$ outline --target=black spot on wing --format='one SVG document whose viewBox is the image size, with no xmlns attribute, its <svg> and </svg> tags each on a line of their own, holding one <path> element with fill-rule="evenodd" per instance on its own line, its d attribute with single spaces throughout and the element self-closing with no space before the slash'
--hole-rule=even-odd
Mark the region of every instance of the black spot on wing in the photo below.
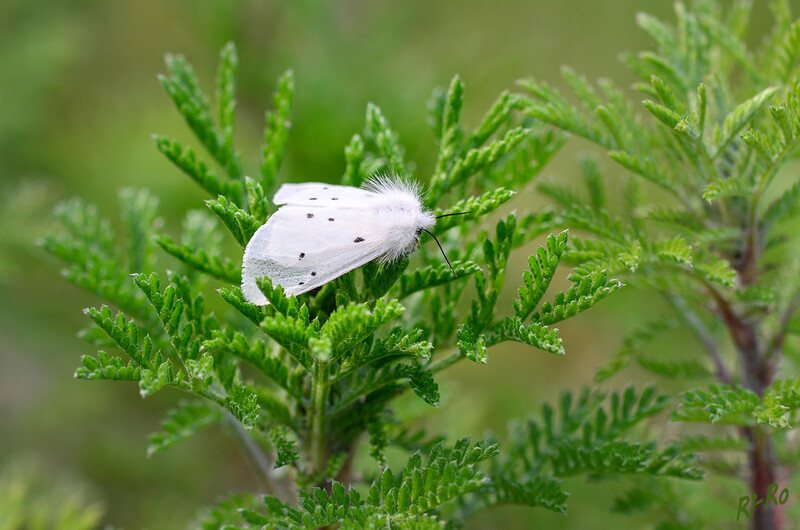
<svg viewBox="0 0 800 530">
<path fill-rule="evenodd" d="M 356 243 L 363 242 L 364 240 L 365 239 L 361 237 L 357 237 L 354 241 Z"/>
<path fill-rule="evenodd" d="M 316 272 L 311 272 L 311 276 L 316 276 Z"/>
<path fill-rule="evenodd" d="M 298 286 L 299 285 L 304 285 L 305 282 L 299 282 Z"/>
<path fill-rule="evenodd" d="M 333 198 L 330 199 L 332 200 L 338 200 L 338 198 L 337 197 L 333 197 Z"/>
<path fill-rule="evenodd" d="M 308 217 L 309 219 L 314 217 L 314 214 L 310 213 L 307 213 L 306 215 L 307 219 Z"/>
<path fill-rule="evenodd" d="M 333 220 L 334 222 L 334 218 L 328 218 L 328 221 L 332 222 Z"/>
<path fill-rule="evenodd" d="M 316 197 L 313 197 L 309 198 L 309 200 L 317 200 L 317 199 Z"/>
<path fill-rule="evenodd" d="M 303 259 L 305 257 L 305 253 L 303 252 L 302 251 L 299 255 L 299 259 Z"/>
</svg>

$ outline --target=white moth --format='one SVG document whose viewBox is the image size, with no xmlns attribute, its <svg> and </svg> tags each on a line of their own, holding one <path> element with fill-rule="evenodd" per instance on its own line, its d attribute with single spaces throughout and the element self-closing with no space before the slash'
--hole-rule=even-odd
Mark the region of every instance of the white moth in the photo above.
<svg viewBox="0 0 800 530">
<path fill-rule="evenodd" d="M 273 198 L 274 205 L 282 205 L 252 237 L 244 251 L 242 277 L 242 294 L 248 302 L 258 305 L 270 304 L 255 282 L 259 277 L 269 277 L 274 285 L 281 285 L 287 295 L 298 295 L 319 287 L 362 265 L 379 258 L 385 262 L 395 260 L 416 250 L 421 232 L 433 227 L 437 218 L 422 207 L 418 185 L 400 179 L 382 176 L 368 180 L 362 188 L 319 183 L 283 184 Z"/>
</svg>

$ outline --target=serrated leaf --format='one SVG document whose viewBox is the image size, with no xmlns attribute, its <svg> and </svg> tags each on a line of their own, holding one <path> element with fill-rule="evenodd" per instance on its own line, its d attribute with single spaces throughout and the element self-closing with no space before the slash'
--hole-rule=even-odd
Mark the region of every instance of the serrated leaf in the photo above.
<svg viewBox="0 0 800 530">
<path fill-rule="evenodd" d="M 246 301 L 243 296 L 239 287 L 229 288 L 231 289 L 223 288 L 217 289 L 223 300 L 236 309 L 255 325 L 259 325 L 266 315 L 266 311 L 263 306 L 257 306 Z"/>
<path fill-rule="evenodd" d="M 678 360 L 665 360 L 653 357 L 649 358 L 640 356 L 635 359 L 639 366 L 662 377 L 674 379 L 686 380 L 691 379 L 702 379 L 710 376 L 713 373 L 707 368 L 705 364 L 697 361 L 688 360 L 684 361 Z"/>
<path fill-rule="evenodd" d="M 756 95 L 740 104 L 729 114 L 725 118 L 721 130 L 715 130 L 714 140 L 715 148 L 712 158 L 716 158 L 736 136 L 739 132 L 754 116 L 758 112 L 764 107 L 771 97 L 777 91 L 777 87 L 770 87 L 765 89 Z"/>
<path fill-rule="evenodd" d="M 492 345 L 509 340 L 522 343 L 533 346 L 550 353 L 561 355 L 565 353 L 562 342 L 558 334 L 558 330 L 554 328 L 549 328 L 538 322 L 532 322 L 528 325 L 523 324 L 518 318 L 507 318 L 491 329 L 488 335 L 487 345 Z"/>
<path fill-rule="evenodd" d="M 148 457 L 169 447 L 189 438 L 201 430 L 219 421 L 222 417 L 222 411 L 216 406 L 205 401 L 196 400 L 192 401 L 181 401 L 177 407 L 169 411 L 167 417 L 161 424 L 162 431 L 150 435 L 147 453 Z"/>
<path fill-rule="evenodd" d="M 166 252 L 184 263 L 194 269 L 234 285 L 241 285 L 241 268 L 239 264 L 218 256 L 210 256 L 205 250 L 191 247 L 187 245 L 177 245 L 169 236 L 162 236 L 156 239 L 156 243 Z"/>
<path fill-rule="evenodd" d="M 523 272 L 523 284 L 518 290 L 518 299 L 514 303 L 515 316 L 522 322 L 536 307 L 545 293 L 555 273 L 568 240 L 568 232 L 564 231 L 557 236 L 551 234 L 547 238 L 544 246 L 537 247 L 536 254 L 530 256 L 528 262 L 530 271 Z"/>
<path fill-rule="evenodd" d="M 382 421 L 376 418 L 367 424 L 367 431 L 369 435 L 369 439 L 370 449 L 369 454 L 380 466 L 385 467 L 387 463 L 386 461 L 385 450 L 389 443 L 386 430 L 386 424 Z"/>
<path fill-rule="evenodd" d="M 750 196 L 753 192 L 753 184 L 749 175 L 744 175 L 739 177 L 725 178 L 719 179 L 707 185 L 703 191 L 703 199 L 712 204 L 716 199 L 726 197 L 737 197 L 735 196 L 745 197 Z"/>
<path fill-rule="evenodd" d="M 477 218 L 493 211 L 516 195 L 516 192 L 502 188 L 498 188 L 487 192 L 477 197 L 471 197 L 459 200 L 446 210 L 436 210 L 435 214 L 437 217 L 442 216 L 448 216 L 438 220 L 433 230 L 434 234 L 437 235 L 455 226 L 460 226 L 469 220 Z M 452 214 L 465 214 L 463 215 L 450 215 Z"/>
<path fill-rule="evenodd" d="M 396 134 L 392 129 L 389 123 L 378 106 L 369 103 L 367 107 L 367 129 L 371 135 L 373 140 L 378 148 L 386 168 L 391 173 L 397 175 L 408 175 L 409 171 L 404 160 L 405 156 L 405 151 L 400 143 Z"/>
<path fill-rule="evenodd" d="M 771 115 L 781 132 L 784 147 L 788 147 L 792 145 L 793 141 L 796 137 L 797 129 L 796 119 L 792 118 L 790 109 L 785 105 L 777 105 L 775 106 L 770 106 L 769 109 Z"/>
<path fill-rule="evenodd" d="M 492 486 L 495 490 L 499 501 L 535 507 L 541 507 L 562 514 L 567 514 L 566 500 L 570 494 L 563 491 L 560 480 L 553 477 L 537 476 L 531 480 L 523 482 L 516 482 L 511 480 L 505 475 L 492 476 Z"/>
<path fill-rule="evenodd" d="M 437 134 L 440 139 L 439 155 L 435 173 L 440 174 L 444 172 L 455 154 L 462 139 L 463 133 L 459 124 L 461 111 L 464 99 L 464 85 L 460 77 L 456 74 L 451 81 L 443 101 L 442 112 L 440 119 L 441 127 Z"/>
<path fill-rule="evenodd" d="M 620 262 L 631 272 L 635 272 L 638 268 L 641 258 L 642 246 L 639 240 L 635 240 L 631 246 L 629 251 L 620 254 L 619 257 Z"/>
<path fill-rule="evenodd" d="M 262 160 L 260 166 L 261 184 L 265 191 L 273 188 L 275 178 L 282 164 L 285 153 L 289 130 L 291 126 L 291 111 L 294 92 L 294 78 L 292 70 L 288 70 L 278 79 L 278 86 L 273 97 L 273 110 L 265 112 L 265 120 L 264 143 L 262 149 Z"/>
<path fill-rule="evenodd" d="M 437 384 L 433 378 L 431 372 L 424 369 L 419 365 L 414 365 L 410 374 L 410 386 L 414 392 L 428 404 L 434 406 L 438 406 L 440 397 Z"/>
<path fill-rule="evenodd" d="M 169 384 L 173 382 L 173 367 L 171 361 L 165 361 L 152 369 L 146 368 L 142 368 L 139 382 L 140 394 L 142 398 L 150 396 Z"/>
<path fill-rule="evenodd" d="M 260 340 L 255 340 L 252 344 L 248 342 L 244 335 L 237 331 L 225 333 L 216 330 L 212 339 L 205 341 L 202 346 L 203 350 L 215 354 L 230 354 L 249 363 L 279 387 L 286 390 L 288 394 L 299 400 L 301 396 L 300 384 L 293 375 L 290 375 L 290 368 L 283 359 L 267 351 L 265 344 Z"/>
<path fill-rule="evenodd" d="M 466 139 L 465 144 L 468 148 L 473 148 L 483 144 L 505 123 L 510 119 L 512 111 L 519 106 L 520 96 L 504 91 L 498 97 L 483 117 L 480 123 L 469 135 Z"/>
<path fill-rule="evenodd" d="M 345 352 L 350 350 L 377 331 L 381 327 L 401 315 L 406 310 L 400 303 L 394 300 L 388 302 L 378 299 L 370 311 L 369 304 L 352 304 L 339 308 L 331 314 L 328 320 L 320 330 L 320 335 L 328 338 L 333 346 L 333 359 L 337 358 Z"/>
<path fill-rule="evenodd" d="M 152 237 L 153 229 L 162 223 L 157 217 L 158 199 L 145 190 L 139 190 L 131 188 L 126 188 L 120 191 L 121 216 L 126 228 L 128 239 L 128 272 L 135 272 L 152 269 L 153 248 Z"/>
<path fill-rule="evenodd" d="M 518 82 L 521 86 L 529 91 L 535 100 L 526 102 L 524 109 L 527 114 L 536 118 L 593 141 L 606 148 L 610 149 L 615 147 L 612 139 L 603 133 L 597 125 L 591 123 L 576 109 L 554 88 L 546 83 L 532 79 L 526 79 Z"/>
<path fill-rule="evenodd" d="M 657 76 L 653 75 L 650 78 L 650 83 L 654 91 L 658 96 L 662 105 L 678 114 L 683 114 L 684 110 L 682 104 L 678 99 L 671 87 L 662 79 Z"/>
<path fill-rule="evenodd" d="M 709 260 L 694 263 L 693 268 L 701 274 L 705 278 L 713 282 L 718 283 L 727 287 L 736 287 L 737 272 L 733 269 L 728 261 L 713 255 Z"/>
<path fill-rule="evenodd" d="M 538 313 L 533 314 L 532 319 L 544 325 L 550 325 L 571 317 L 591 307 L 623 286 L 621 282 L 614 279 L 608 279 L 606 270 L 582 277 L 572 277 L 573 286 L 565 292 L 560 292 L 555 295 L 552 303 L 545 302 Z"/>
<path fill-rule="evenodd" d="M 258 425 L 260 407 L 259 406 L 256 394 L 249 392 L 243 385 L 237 385 L 232 388 L 230 393 L 225 402 L 226 407 L 233 416 L 240 421 L 246 430 L 251 430 Z"/>
<path fill-rule="evenodd" d="M 82 366 L 76 369 L 74 376 L 76 379 L 95 380 L 109 380 L 138 381 L 141 377 L 140 372 L 141 368 L 132 361 L 130 361 L 126 364 L 122 358 L 109 356 L 105 351 L 99 351 L 96 358 L 86 355 L 81 357 Z"/>
<path fill-rule="evenodd" d="M 725 436 L 714 436 L 697 435 L 693 436 L 685 436 L 681 437 L 680 442 L 681 446 L 687 451 L 697 452 L 716 451 L 746 451 L 749 445 L 746 439 L 729 435 Z"/>
<path fill-rule="evenodd" d="M 410 273 L 402 275 L 398 283 L 397 298 L 402 299 L 418 291 L 426 291 L 435 287 L 466 278 L 480 270 L 480 267 L 475 263 L 471 261 L 455 261 L 451 263 L 452 269 L 446 264 L 433 265 L 429 266 L 424 269 L 418 269 Z"/>
<path fill-rule="evenodd" d="M 181 56 L 167 55 L 165 61 L 170 72 L 170 76 L 160 76 L 161 83 L 172 100 L 182 117 L 198 139 L 217 162 L 227 170 L 229 178 L 240 179 L 241 173 L 238 158 L 226 145 L 224 136 L 219 130 L 214 122 L 208 99 L 200 87 L 198 79 L 191 65 Z M 229 74 L 234 72 L 235 68 L 230 60 L 233 56 L 230 48 L 223 51 L 222 74 L 220 82 L 225 84 L 224 76 L 231 80 Z M 225 109 L 226 114 L 231 109 Z"/>
<path fill-rule="evenodd" d="M 290 432 L 288 428 L 282 425 L 272 427 L 269 432 L 269 437 L 276 451 L 276 460 L 274 466 L 275 469 L 285 466 L 293 462 L 297 461 L 300 457 L 298 452 L 296 443 L 289 438 Z"/>
<path fill-rule="evenodd" d="M 681 115 L 674 111 L 662 105 L 656 103 L 650 100 L 645 100 L 642 105 L 654 116 L 660 121 L 672 129 L 676 128 L 682 119 Z"/>
<path fill-rule="evenodd" d="M 224 165 L 229 175 L 233 178 L 238 178 L 241 174 L 240 163 L 233 144 L 233 140 L 235 116 L 235 106 L 236 78 L 238 67 L 238 57 L 234 43 L 229 41 L 221 50 L 217 77 L 217 100 L 220 143 L 220 150 L 225 161 Z"/>
<path fill-rule="evenodd" d="M 490 166 L 510 152 L 522 142 L 531 131 L 522 127 L 509 130 L 502 138 L 484 147 L 471 149 L 466 152 L 463 158 L 456 163 L 446 181 L 447 187 L 459 185 L 470 176 Z M 431 185 L 436 187 L 436 181 Z"/>
<path fill-rule="evenodd" d="M 488 361 L 488 354 L 485 335 L 474 333 L 466 324 L 462 324 L 458 329 L 457 335 L 458 339 L 457 344 L 460 351 L 467 358 L 479 364 L 486 364 Z"/>
<path fill-rule="evenodd" d="M 242 248 L 245 248 L 250 239 L 261 224 L 258 219 L 236 205 L 224 197 L 221 196 L 213 200 L 206 200 L 205 203 L 210 210 L 220 219 Z"/>
<path fill-rule="evenodd" d="M 377 361 L 390 357 L 411 357 L 425 360 L 429 359 L 433 351 L 433 345 L 427 341 L 421 341 L 422 330 L 418 329 L 410 333 L 406 333 L 400 325 L 390 331 L 385 337 L 375 339 L 370 348 L 355 348 L 342 359 L 342 364 L 336 375 L 335 379 L 340 379 L 350 374 L 362 366 L 374 365 Z"/>
<path fill-rule="evenodd" d="M 178 168 L 198 184 L 212 196 L 225 196 L 234 201 L 240 201 L 242 196 L 241 184 L 237 181 L 227 181 L 215 171 L 209 168 L 205 162 L 199 159 L 193 150 L 189 146 L 184 146 L 179 142 L 160 135 L 152 135 L 153 140 L 158 150 L 163 154 Z"/>
<path fill-rule="evenodd" d="M 144 298 L 128 279 L 130 260 L 121 254 L 116 245 L 117 237 L 111 228 L 111 221 L 100 216 L 97 206 L 84 203 L 81 199 L 75 198 L 55 206 L 55 213 L 66 232 L 45 237 L 42 244 L 46 251 L 65 262 L 67 266 L 61 273 L 71 282 L 122 309 L 127 313 L 143 322 L 151 323 L 153 316 Z"/>
<path fill-rule="evenodd" d="M 761 402 L 753 392 L 740 388 L 732 388 L 726 385 L 715 385 L 711 384 L 705 389 L 698 389 L 684 392 L 679 408 L 672 413 L 672 421 L 697 422 L 706 422 L 745 426 L 753 426 L 756 421 L 752 414 Z"/>
<path fill-rule="evenodd" d="M 193 390 L 198 394 L 211 385 L 214 374 L 215 376 L 214 365 L 214 358 L 207 353 L 203 353 L 199 360 L 189 359 L 184 362 L 188 377 L 192 384 Z"/>
<path fill-rule="evenodd" d="M 260 329 L 288 351 L 296 361 L 308 371 L 312 371 L 313 362 L 309 352 L 311 338 L 319 339 L 318 331 L 304 319 L 292 317 L 277 313 L 271 316 L 267 316 L 260 324 Z"/>
<path fill-rule="evenodd" d="M 683 265 L 692 266 L 692 249 L 681 235 L 672 238 L 659 240 L 655 244 L 655 251 L 657 256 L 663 260 L 674 262 Z"/>
<path fill-rule="evenodd" d="M 139 326 L 132 320 L 126 322 L 124 314 L 118 312 L 114 318 L 109 307 L 104 305 L 99 310 L 95 308 L 89 308 L 84 311 L 113 341 L 139 365 L 150 370 L 156 370 L 161 361 L 159 354 L 155 358 L 151 358 L 152 352 L 152 341 L 147 333 L 141 336 L 142 346 L 139 346 L 140 336 Z"/>
<path fill-rule="evenodd" d="M 740 134 L 740 137 L 744 143 L 753 149 L 765 163 L 770 164 L 774 163 L 776 152 L 770 141 L 761 131 L 752 128 Z"/>
</svg>

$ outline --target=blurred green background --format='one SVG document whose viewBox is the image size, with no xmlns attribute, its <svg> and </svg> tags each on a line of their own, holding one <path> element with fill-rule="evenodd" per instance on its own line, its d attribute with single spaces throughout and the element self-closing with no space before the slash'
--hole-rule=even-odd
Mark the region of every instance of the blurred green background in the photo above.
<svg viewBox="0 0 800 530">
<path fill-rule="evenodd" d="M 90 507 L 87 521 L 129 528 L 177 528 L 189 526 L 199 510 L 227 493 L 256 488 L 256 481 L 235 444 L 221 429 L 213 429 L 175 448 L 146 459 L 147 435 L 158 428 L 161 415 L 182 396 L 167 390 L 143 402 L 134 385 L 78 382 L 71 378 L 81 354 L 94 352 L 75 335 L 87 323 L 80 310 L 98 302 L 59 276 L 59 265 L 33 244 L 54 225 L 51 207 L 60 200 L 79 194 L 109 216 L 116 217 L 118 189 L 128 186 L 145 186 L 161 199 L 160 212 L 173 234 L 187 209 L 202 207 L 203 193 L 156 151 L 149 134 L 159 133 L 190 141 L 190 134 L 156 80 L 166 52 L 184 54 L 194 66 L 205 88 L 212 93 L 218 52 L 228 40 L 237 43 L 240 59 L 237 142 L 249 171 L 256 171 L 263 119 L 277 76 L 293 68 L 297 86 L 288 155 L 281 177 L 293 180 L 338 180 L 344 169 L 343 149 L 353 134 L 362 130 L 367 101 L 379 104 L 404 143 L 421 179 L 429 175 L 437 147 L 427 125 L 426 103 L 432 91 L 459 73 L 467 87 L 463 122 L 473 127 L 501 90 L 514 88 L 514 80 L 531 75 L 561 87 L 559 67 L 566 63 L 591 79 L 608 76 L 626 87 L 633 80 L 618 60 L 620 53 L 643 50 L 650 44 L 634 23 L 640 8 L 671 21 L 671 1 L 559 2 L 452 0 L 292 2 L 188 0 L 97 1 L 3 0 L 0 4 L 0 430 L 0 497 L 11 491 L 67 514 L 76 506 Z M 590 381 L 595 369 L 610 355 L 641 312 L 633 293 L 623 292 L 561 328 L 568 354 L 560 359 L 530 348 L 507 346 L 492 349 L 487 367 L 464 362 L 441 375 L 443 402 L 427 422 L 451 438 L 504 431 L 507 421 L 539 410 L 542 399 L 555 400 L 562 389 L 577 389 Z M 538 526 L 584 528 L 601 524 L 636 525 L 607 511 L 616 488 L 570 483 L 570 515 L 565 518 L 539 509 L 501 508 L 470 522 L 474 528 Z M 539 178 L 574 179 L 577 175 L 576 157 L 588 147 L 573 139 Z M 528 258 L 525 251 L 515 254 L 500 308 L 510 306 L 512 292 Z M 540 206 L 533 193 L 523 193 L 513 204 L 520 213 Z M 768 13 L 757 12 L 755 22 L 769 23 Z M 636 375 L 629 373 L 617 382 L 620 386 Z"/>
</svg>

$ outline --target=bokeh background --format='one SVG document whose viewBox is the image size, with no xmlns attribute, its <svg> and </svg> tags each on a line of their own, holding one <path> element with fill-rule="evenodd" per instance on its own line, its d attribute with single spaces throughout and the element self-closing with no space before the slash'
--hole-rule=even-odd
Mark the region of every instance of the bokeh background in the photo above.
<svg viewBox="0 0 800 530">
<path fill-rule="evenodd" d="M 181 397 L 169 390 L 142 401 L 132 384 L 75 381 L 71 376 L 82 354 L 94 352 L 75 335 L 87 322 L 80 309 L 99 302 L 61 278 L 58 263 L 34 245 L 54 224 L 52 207 L 75 194 L 98 206 L 104 215 L 116 217 L 120 187 L 146 187 L 159 197 L 167 231 L 175 232 L 187 209 L 202 207 L 203 194 L 156 150 L 149 135 L 156 132 L 187 141 L 192 137 L 157 81 L 165 53 L 183 53 L 194 66 L 204 86 L 212 93 L 218 52 L 228 40 L 237 43 L 240 60 L 236 140 L 250 172 L 257 168 L 263 120 L 278 75 L 293 68 L 297 85 L 288 154 L 281 177 L 293 180 L 338 180 L 344 169 L 343 149 L 353 134 L 362 130 L 367 102 L 378 104 L 401 137 L 421 179 L 429 175 L 437 147 L 427 125 L 426 103 L 432 91 L 459 73 L 467 87 L 463 122 L 472 127 L 502 90 L 513 89 L 515 80 L 532 75 L 562 87 L 558 68 L 565 63 L 590 78 L 609 77 L 627 87 L 633 80 L 618 58 L 651 46 L 634 21 L 640 8 L 671 21 L 672 1 L 557 2 L 457 0 L 437 1 L 285 1 L 159 0 L 117 1 L 3 0 L 0 5 L 0 496 L 0 515 L 16 496 L 29 498 L 29 505 L 68 514 L 76 510 L 101 525 L 151 529 L 188 527 L 201 509 L 227 493 L 252 489 L 257 481 L 234 443 L 222 429 L 212 429 L 181 445 L 146 459 L 147 435 L 158 428 L 163 413 Z M 465 362 L 441 374 L 442 403 L 427 422 L 452 438 L 504 431 L 508 420 L 538 411 L 543 399 L 554 400 L 563 389 L 579 389 L 614 350 L 645 308 L 636 294 L 623 292 L 562 327 L 567 355 L 559 358 L 525 347 L 503 346 L 492 349 L 486 367 Z M 469 523 L 474 528 L 542 526 L 572 528 L 639 524 L 608 511 L 615 489 L 595 484 L 567 483 L 571 496 L 569 517 L 512 507 L 494 510 Z M 590 148 L 573 139 L 539 177 L 564 180 L 577 179 L 576 157 Z M 510 287 L 498 307 L 507 307 L 528 256 L 517 252 L 506 280 Z M 541 199 L 526 191 L 513 204 L 520 213 L 542 206 Z M 770 21 L 757 2 L 753 35 Z M 639 376 L 629 372 L 614 383 L 620 386 Z"/>
</svg>

